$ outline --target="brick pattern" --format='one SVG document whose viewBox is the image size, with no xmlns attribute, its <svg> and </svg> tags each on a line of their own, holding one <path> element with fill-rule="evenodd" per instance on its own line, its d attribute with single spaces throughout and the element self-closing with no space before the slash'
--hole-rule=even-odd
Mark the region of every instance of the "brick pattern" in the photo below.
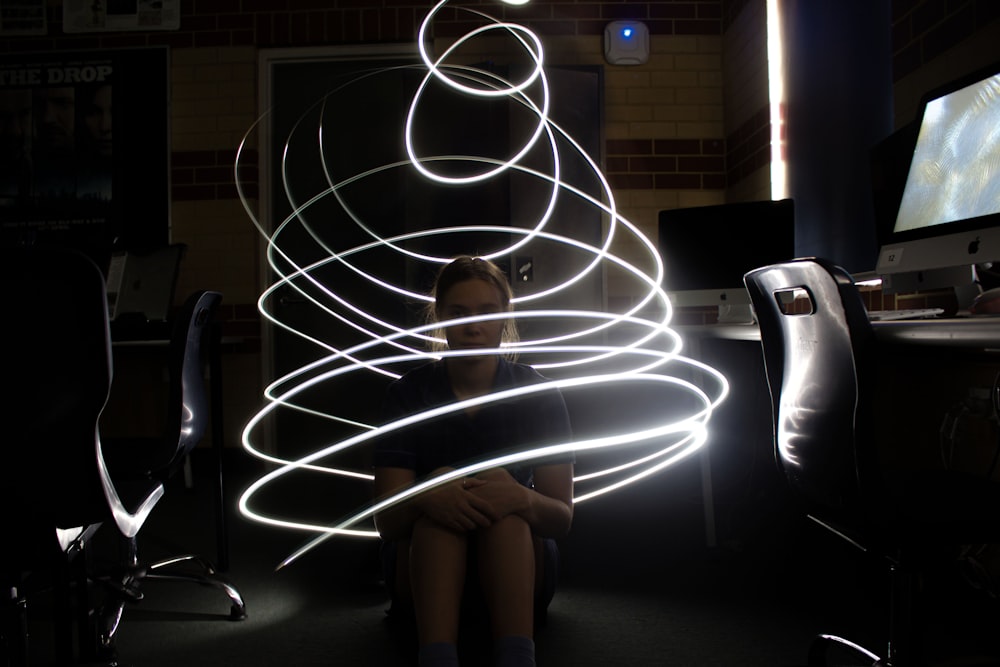
<svg viewBox="0 0 1000 667">
<path fill-rule="evenodd" d="M 898 81 L 949 49 L 972 35 L 984 26 L 1000 18 L 1000 2 L 992 0 L 895 0 L 892 4 L 892 28 L 893 72 L 894 81 Z"/>
<path fill-rule="evenodd" d="M 53 3 L 48 7 L 49 35 L 0 39 L 0 52 L 103 49 L 167 44 L 176 49 L 304 46 L 343 43 L 411 40 L 430 3 L 417 0 L 362 2 L 358 0 L 201 0 L 182 5 L 181 30 L 67 35 L 62 32 L 62 7 Z M 521 8 L 503 5 L 491 0 L 475 0 L 444 7 L 433 26 L 436 37 L 459 35 L 476 23 L 462 7 L 484 10 L 497 18 L 520 21 L 545 36 L 600 35 L 608 21 L 625 18 L 643 19 L 653 36 L 720 35 L 753 0 L 685 0 L 629 3 L 580 0 L 537 0 Z M 737 182 L 769 162 L 769 129 L 764 121 L 767 111 L 763 108 L 725 138 L 706 137 L 696 140 L 715 151 L 721 144 L 726 165 L 719 170 L 715 153 L 701 153 L 706 171 L 691 170 L 696 154 L 661 155 L 649 152 L 625 156 L 608 149 L 610 175 L 616 187 L 643 189 L 716 189 Z M 894 0 L 893 5 L 893 68 L 896 81 L 975 31 L 977 27 L 1000 17 L 1000 2 L 977 0 Z M 225 164 L 227 151 L 173 151 L 173 193 L 176 200 L 224 199 L 235 194 Z M 644 139 L 651 146 L 658 139 L 654 135 Z"/>
<path fill-rule="evenodd" d="M 222 291 L 224 333 L 240 340 L 238 354 L 225 355 L 227 437 L 231 440 L 260 401 L 259 318 L 254 301 L 261 288 L 263 244 L 237 199 L 232 179 L 233 156 L 245 130 L 257 119 L 257 49 L 413 41 L 418 24 L 434 0 L 183 0 L 180 30 L 65 35 L 62 30 L 62 0 L 47 0 L 48 35 L 0 38 L 0 53 L 70 51 L 167 45 L 171 48 L 172 122 L 172 234 L 191 248 L 182 268 L 178 294 L 207 285 Z M 552 62 L 563 64 L 601 64 L 601 34 L 608 21 L 629 18 L 643 20 L 650 29 L 653 53 L 648 65 L 605 68 L 605 110 L 606 166 L 621 212 L 653 239 L 659 209 L 724 203 L 728 195 L 755 199 L 764 191 L 770 132 L 766 103 L 766 82 L 760 60 L 763 0 L 534 0 L 524 7 L 508 7 L 495 0 L 457 0 L 452 4 L 480 9 L 493 16 L 526 24 L 543 36 Z M 893 54 L 897 80 L 1000 14 L 997 0 L 893 0 Z M 470 26 L 468 13 L 449 5 L 433 26 L 434 37 L 445 40 Z M 632 305 L 634 285 L 608 274 L 608 304 L 615 309 Z M 939 295 L 918 295 L 888 304 L 879 293 L 876 308 L 931 306 Z M 678 314 L 677 323 L 713 321 L 715 309 Z M 251 166 L 240 174 L 251 200 L 257 197 L 257 171 Z M 617 242 L 612 251 L 632 262 L 642 253 Z M 735 62 L 724 72 L 721 52 L 729 50 Z"/>
<path fill-rule="evenodd" d="M 736 183 L 748 177 L 755 172 L 768 167 L 771 161 L 771 130 L 770 107 L 764 107 L 753 114 L 733 132 L 727 136 L 725 144 L 727 148 L 726 161 L 726 182 Z"/>
<path fill-rule="evenodd" d="M 230 150 L 206 150 L 202 151 L 175 151 L 172 156 L 171 171 L 171 192 L 173 201 L 236 199 L 238 195 L 234 180 L 234 165 L 237 152 Z M 250 187 L 243 193 L 252 199 L 256 199 L 258 195 L 257 182 L 256 151 L 241 158 L 240 180 L 243 185 Z"/>
<path fill-rule="evenodd" d="M 954 290 L 933 290 L 904 294 L 886 294 L 878 287 L 863 287 L 859 289 L 867 310 L 897 310 L 931 308 L 941 308 L 947 313 L 955 313 L 958 308 L 958 302 Z"/>
<path fill-rule="evenodd" d="M 431 0 L 193 0 L 182 3 L 181 28 L 176 31 L 127 32 L 65 35 L 62 30 L 62 5 L 50 2 L 47 11 L 49 34 L 43 37 L 17 38 L 15 50 L 32 50 L 137 47 L 151 45 L 166 45 L 176 48 L 197 48 L 251 46 L 262 48 L 314 46 L 347 43 L 411 41 L 432 4 Z M 660 0 L 625 2 L 585 0 L 536 0 L 525 6 L 510 6 L 494 0 L 460 0 L 439 10 L 430 37 L 451 37 L 482 24 L 469 10 L 477 10 L 499 19 L 519 22 L 544 36 L 601 35 L 607 22 L 622 19 L 643 20 L 654 35 L 697 35 L 722 33 L 722 0 Z"/>
<path fill-rule="evenodd" d="M 48 6 L 49 35 L 0 40 L 0 52 L 23 51 L 76 50 L 168 45 L 176 52 L 217 52 L 226 49 L 297 47 L 376 42 L 411 41 L 431 2 L 427 0 L 201 0 L 182 4 L 181 30 L 67 35 L 62 32 L 62 5 Z M 722 32 L 722 0 L 687 0 L 625 3 L 582 0 L 537 0 L 518 8 L 491 0 L 473 0 L 446 6 L 439 12 L 433 25 L 433 35 L 439 39 L 459 35 L 481 23 L 465 8 L 483 11 L 496 18 L 521 22 L 545 37 L 586 36 L 599 38 L 608 21 L 630 18 L 644 21 L 655 39 L 664 36 L 717 36 Z M 234 196 L 230 173 L 226 175 L 228 150 L 211 145 L 193 150 L 175 145 L 172 155 L 172 193 L 176 201 L 209 200 Z M 718 150 L 722 138 L 713 136 L 700 140 L 714 152 L 704 155 L 708 170 L 699 174 L 693 168 L 695 155 L 684 153 L 666 161 L 667 169 L 658 175 L 643 155 L 632 161 L 639 169 L 635 174 L 617 174 L 623 187 L 660 188 L 719 188 L 725 186 Z M 188 118 L 204 126 L 206 104 L 225 105 L 232 95 L 217 90 L 217 84 L 204 71 L 209 65 L 221 69 L 225 63 L 197 63 L 189 79 L 186 73 L 190 68 L 174 67 L 173 77 L 175 105 L 173 120 L 175 136 L 196 136 L 187 132 Z M 650 144 L 662 135 L 655 132 L 667 123 L 655 120 L 653 110 L 646 139 Z M 681 67 L 704 67 L 703 62 L 683 62 L 684 55 L 671 55 L 671 59 L 682 59 Z M 231 76 L 221 71 L 216 78 L 222 81 Z M 219 109 L 220 115 L 233 109 Z M 219 128 L 203 128 L 216 133 Z"/>
<path fill-rule="evenodd" d="M 669 139 L 657 140 L 642 139 L 638 140 L 607 140 L 605 172 L 613 189 L 724 189 L 726 179 L 724 141 L 717 139 Z"/>
<path fill-rule="evenodd" d="M 688 0 L 637 2 L 595 2 L 586 0 L 538 1 L 519 7 L 500 5 L 490 0 L 460 3 L 467 6 L 481 5 L 487 7 L 490 15 L 503 20 L 515 21 L 528 27 L 543 36 L 600 36 L 609 20 L 641 20 L 648 26 L 651 35 L 720 35 L 722 10 L 720 0 Z M 440 15 L 435 27 L 435 37 L 449 37 L 460 35 L 479 24 L 470 14 L 458 8 L 447 7 Z"/>
</svg>

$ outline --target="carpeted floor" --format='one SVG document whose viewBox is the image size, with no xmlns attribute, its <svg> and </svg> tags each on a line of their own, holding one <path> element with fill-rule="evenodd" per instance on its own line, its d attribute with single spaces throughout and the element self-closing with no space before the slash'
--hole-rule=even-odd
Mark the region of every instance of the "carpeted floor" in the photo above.
<svg viewBox="0 0 1000 667">
<path fill-rule="evenodd" d="M 706 547 L 697 461 L 596 503 L 578 507 L 572 535 L 562 542 L 563 574 L 547 623 L 536 638 L 538 665 L 790 666 L 804 664 L 810 637 L 820 631 L 843 632 L 880 650 L 885 608 L 883 569 L 786 509 L 781 493 L 765 483 L 728 503 L 722 495 L 717 514 L 720 547 Z M 249 611 L 246 621 L 230 621 L 228 600 L 218 590 L 173 582 L 147 582 L 144 600 L 127 608 L 118 635 L 119 664 L 140 667 L 214 666 L 415 665 L 406 635 L 385 622 L 386 599 L 378 577 L 374 542 L 333 539 L 280 572 L 273 568 L 306 538 L 230 516 L 230 577 L 243 594 Z M 141 554 L 147 558 L 190 551 L 216 557 L 209 466 L 196 460 L 194 489 L 173 484 L 141 534 Z M 946 590 L 927 632 L 936 652 L 960 655 L 965 660 L 946 664 L 1000 664 L 994 638 L 1000 635 L 1000 615 L 995 604 L 960 588 Z M 30 607 L 32 664 L 52 664 L 44 600 Z M 257 469 L 240 459 L 227 464 L 230 507 Z M 463 645 L 463 665 L 489 665 L 481 640 L 472 634 Z"/>
</svg>

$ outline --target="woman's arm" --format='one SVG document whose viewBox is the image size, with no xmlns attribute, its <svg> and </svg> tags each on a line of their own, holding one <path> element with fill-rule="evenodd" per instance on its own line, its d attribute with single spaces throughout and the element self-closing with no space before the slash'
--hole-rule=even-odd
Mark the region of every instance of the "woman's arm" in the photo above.
<svg viewBox="0 0 1000 667">
<path fill-rule="evenodd" d="M 406 536 L 417 516 L 417 511 L 410 501 L 404 501 L 378 513 L 374 517 L 376 529 L 384 539 L 398 539 Z M 415 476 L 413 470 L 403 468 L 385 467 L 376 467 L 374 471 L 375 499 L 381 500 L 413 484 Z"/>
<path fill-rule="evenodd" d="M 534 471 L 534 489 L 519 484 L 506 469 L 494 469 L 476 476 L 486 483 L 471 490 L 471 494 L 485 499 L 492 509 L 492 519 L 497 520 L 512 513 L 521 516 L 531 527 L 533 532 L 540 537 L 561 537 L 569 532 L 573 515 L 573 465 L 568 463 L 537 466 Z"/>
<path fill-rule="evenodd" d="M 376 528 L 382 537 L 388 539 L 397 539 L 408 536 L 418 518 L 425 516 L 444 526 L 456 531 L 469 531 L 481 526 L 489 526 L 493 512 L 487 501 L 473 493 L 474 489 L 486 483 L 479 480 L 466 478 L 451 481 L 419 494 L 378 513 L 375 517 Z M 388 497 L 412 485 L 415 480 L 414 472 L 410 469 L 382 467 L 375 469 L 375 492 L 378 499 Z M 451 468 L 441 468 L 433 472 L 432 476 L 446 473 Z"/>
<path fill-rule="evenodd" d="M 542 537 L 561 537 L 569 532 L 573 517 L 573 483 L 574 467 L 572 463 L 537 466 L 534 471 L 534 480 L 535 502 L 529 504 L 529 508 L 521 514 L 533 528 L 534 532 Z"/>
</svg>

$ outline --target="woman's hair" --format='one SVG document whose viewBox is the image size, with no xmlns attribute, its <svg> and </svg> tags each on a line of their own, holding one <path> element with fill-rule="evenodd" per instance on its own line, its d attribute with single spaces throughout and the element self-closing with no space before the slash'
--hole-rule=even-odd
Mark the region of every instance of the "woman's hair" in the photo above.
<svg viewBox="0 0 1000 667">
<path fill-rule="evenodd" d="M 481 280 L 495 287 L 501 296 L 501 306 L 508 311 L 512 311 L 513 290 L 505 273 L 494 263 L 486 259 L 468 256 L 458 256 L 440 269 L 431 292 L 433 300 L 428 304 L 426 314 L 429 323 L 440 321 L 438 306 L 444 295 L 456 284 L 468 280 L 476 279 Z M 519 338 L 514 318 L 505 319 L 501 337 L 502 343 L 509 344 L 517 342 Z M 441 342 L 432 344 L 434 350 L 445 349 L 445 344 Z M 434 335 L 442 340 L 445 338 L 443 330 L 437 330 Z"/>
</svg>

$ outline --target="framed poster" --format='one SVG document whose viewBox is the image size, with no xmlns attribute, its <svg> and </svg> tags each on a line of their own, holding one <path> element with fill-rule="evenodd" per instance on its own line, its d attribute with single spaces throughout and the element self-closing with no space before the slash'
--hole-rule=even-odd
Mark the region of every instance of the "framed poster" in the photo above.
<svg viewBox="0 0 1000 667">
<path fill-rule="evenodd" d="M 65 33 L 165 30 L 177 30 L 180 26 L 180 0 L 63 0 L 63 28 Z"/>
<path fill-rule="evenodd" d="M 33 54 L 0 54 L 0 244 L 48 243 L 79 247 L 103 261 L 114 248 L 142 247 L 165 244 L 169 235 L 169 148 L 168 49 L 156 48 Z"/>
</svg>

